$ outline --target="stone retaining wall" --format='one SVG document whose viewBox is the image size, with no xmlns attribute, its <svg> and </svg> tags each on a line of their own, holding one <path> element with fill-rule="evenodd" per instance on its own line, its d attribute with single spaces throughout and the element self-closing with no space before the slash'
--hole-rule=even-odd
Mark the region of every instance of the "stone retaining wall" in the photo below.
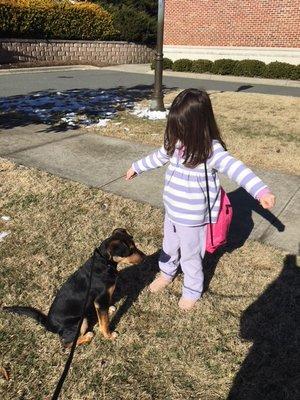
<svg viewBox="0 0 300 400">
<path fill-rule="evenodd" d="M 117 64 L 144 63 L 151 62 L 154 56 L 154 50 L 143 45 L 124 42 L 100 41 L 45 40 L 31 39 L 0 39 L 0 64 L 27 62 L 33 63 L 36 62 L 61 62 L 65 63 L 67 62 L 94 63 Z"/>
</svg>

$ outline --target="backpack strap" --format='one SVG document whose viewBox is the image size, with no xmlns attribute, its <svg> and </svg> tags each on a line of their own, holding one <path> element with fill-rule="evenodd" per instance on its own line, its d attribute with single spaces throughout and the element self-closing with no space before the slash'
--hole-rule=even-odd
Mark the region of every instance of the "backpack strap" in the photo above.
<svg viewBox="0 0 300 400">
<path fill-rule="evenodd" d="M 210 202 L 209 187 L 208 180 L 207 165 L 205 160 L 204 165 L 205 171 L 206 189 L 207 193 L 208 207 L 209 218 L 210 230 L 211 242 L 213 246 L 213 239 L 212 224 L 211 211 Z"/>
</svg>

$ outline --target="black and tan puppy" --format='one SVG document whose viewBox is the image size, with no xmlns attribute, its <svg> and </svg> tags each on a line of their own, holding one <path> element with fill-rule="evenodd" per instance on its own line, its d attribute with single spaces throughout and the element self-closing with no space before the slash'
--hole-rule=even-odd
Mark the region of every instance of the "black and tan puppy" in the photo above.
<svg viewBox="0 0 300 400">
<path fill-rule="evenodd" d="M 109 309 L 117 278 L 117 265 L 140 264 L 145 257 L 142 252 L 137 249 L 132 237 L 127 233 L 125 229 L 115 229 L 110 237 L 104 240 L 94 253 L 94 266 L 91 287 L 86 310 L 77 345 L 90 342 L 93 337 L 93 326 L 98 319 L 100 332 L 108 339 L 112 339 L 117 335 L 109 330 Z M 2 308 L 10 312 L 31 317 L 50 331 L 59 335 L 64 345 L 69 347 L 72 343 L 75 337 L 77 329 L 83 310 L 86 293 L 88 288 L 90 273 L 93 257 L 92 257 L 72 275 L 68 279 L 59 290 L 51 306 L 47 316 L 40 311 L 32 307 L 14 306 Z"/>
</svg>

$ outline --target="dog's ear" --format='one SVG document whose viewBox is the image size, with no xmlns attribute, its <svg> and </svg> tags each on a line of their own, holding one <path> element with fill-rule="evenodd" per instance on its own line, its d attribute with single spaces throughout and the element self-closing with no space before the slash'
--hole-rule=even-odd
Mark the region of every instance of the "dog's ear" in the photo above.
<svg viewBox="0 0 300 400">
<path fill-rule="evenodd" d="M 108 240 L 104 240 L 100 245 L 99 248 L 99 252 L 102 256 L 108 260 L 111 259 L 111 255 L 108 250 L 108 246 L 109 242 Z"/>
<path fill-rule="evenodd" d="M 119 234 L 129 237 L 130 239 L 134 238 L 125 230 L 127 229 L 122 228 L 119 228 L 115 229 L 112 233 L 112 235 Z"/>
</svg>

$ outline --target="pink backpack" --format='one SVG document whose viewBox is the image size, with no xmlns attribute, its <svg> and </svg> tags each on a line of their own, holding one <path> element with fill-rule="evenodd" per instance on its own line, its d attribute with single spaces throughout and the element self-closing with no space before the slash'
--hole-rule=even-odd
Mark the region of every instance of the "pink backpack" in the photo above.
<svg viewBox="0 0 300 400">
<path fill-rule="evenodd" d="M 229 199 L 226 193 L 222 187 L 220 195 L 221 196 L 220 203 L 220 209 L 217 221 L 216 223 L 212 224 L 211 219 L 211 213 L 209 193 L 207 171 L 207 167 L 205 162 L 206 187 L 207 191 L 208 206 L 209 212 L 209 224 L 207 225 L 206 244 L 206 251 L 209 253 L 213 253 L 222 245 L 226 244 L 233 213 L 231 204 Z"/>
</svg>

